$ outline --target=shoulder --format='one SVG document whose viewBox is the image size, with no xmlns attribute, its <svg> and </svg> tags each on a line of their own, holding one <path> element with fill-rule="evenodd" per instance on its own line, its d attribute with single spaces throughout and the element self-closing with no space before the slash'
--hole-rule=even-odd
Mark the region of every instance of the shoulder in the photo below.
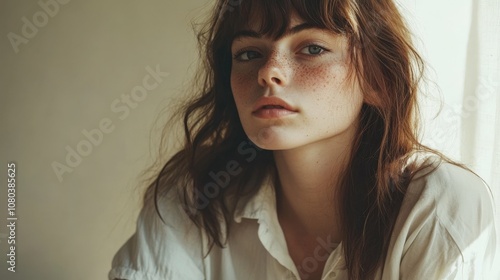
<svg viewBox="0 0 500 280">
<path fill-rule="evenodd" d="M 199 229 L 193 224 L 184 211 L 180 200 L 173 194 L 158 200 L 158 208 L 154 206 L 154 201 L 143 206 L 137 219 L 136 231 L 117 252 L 112 261 L 112 269 L 108 275 L 109 279 L 119 278 L 130 279 L 203 279 L 202 248 L 202 240 Z"/>
<path fill-rule="evenodd" d="M 451 227 L 456 227 L 462 222 L 471 226 L 477 226 L 488 224 L 494 219 L 494 203 L 492 193 L 489 187 L 479 176 L 464 168 L 447 162 L 436 163 L 416 174 L 408 188 L 405 200 L 416 207 L 418 212 L 419 206 L 429 207 L 439 219 L 442 222 Z"/>
<path fill-rule="evenodd" d="M 395 225 L 389 253 L 398 264 L 400 276 L 420 275 L 424 279 L 476 279 L 480 279 L 489 273 L 496 253 L 495 207 L 490 189 L 482 179 L 472 172 L 462 167 L 445 162 L 435 163 L 417 173 L 408 187 Z"/>
<path fill-rule="evenodd" d="M 469 170 L 453 164 L 442 162 L 435 163 L 427 169 L 423 170 L 416 175 L 408 187 L 400 212 L 397 229 L 404 238 L 406 244 L 405 247 L 411 251 L 412 245 L 416 244 L 432 252 L 437 256 L 446 252 L 450 261 L 454 258 L 455 265 L 471 264 L 480 260 L 490 263 L 495 253 L 496 234 L 495 223 L 495 208 L 492 193 L 487 184 L 478 176 Z"/>
</svg>

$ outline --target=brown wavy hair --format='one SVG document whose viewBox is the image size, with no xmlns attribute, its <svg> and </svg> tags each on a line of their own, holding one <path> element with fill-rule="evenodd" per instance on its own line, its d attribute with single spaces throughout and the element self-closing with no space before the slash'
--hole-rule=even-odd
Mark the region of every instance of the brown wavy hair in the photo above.
<svg viewBox="0 0 500 280">
<path fill-rule="evenodd" d="M 289 25 L 290 15 L 294 10 L 303 21 L 348 37 L 351 62 L 350 73 L 359 79 L 365 102 L 362 106 L 359 125 L 351 156 L 340 181 L 338 210 L 341 216 L 342 239 L 346 264 L 350 279 L 371 279 L 383 264 L 393 227 L 407 187 L 415 173 L 426 165 L 413 163 L 408 159 L 417 151 L 433 151 L 421 144 L 417 137 L 417 91 L 423 72 L 423 61 L 412 45 L 410 33 L 393 0 L 219 0 L 210 17 L 198 33 L 201 61 L 202 65 L 194 80 L 198 82 L 193 88 L 192 97 L 179 110 L 177 116 L 182 116 L 183 132 L 182 145 L 154 176 L 144 196 L 144 204 L 154 203 L 158 210 L 157 199 L 172 189 L 177 193 L 185 211 L 194 223 L 206 232 L 210 242 L 210 249 L 214 245 L 223 247 L 229 234 L 234 205 L 229 198 L 255 194 L 267 175 L 277 177 L 272 152 L 259 149 L 249 141 L 242 128 L 230 87 L 232 37 L 251 20 L 252 11 L 261 14 L 260 33 L 279 39 Z M 229 161 L 239 163 L 238 172 L 226 180 L 222 186 L 214 183 L 213 173 L 227 169 Z M 170 135 L 165 129 L 163 141 Z"/>
</svg>

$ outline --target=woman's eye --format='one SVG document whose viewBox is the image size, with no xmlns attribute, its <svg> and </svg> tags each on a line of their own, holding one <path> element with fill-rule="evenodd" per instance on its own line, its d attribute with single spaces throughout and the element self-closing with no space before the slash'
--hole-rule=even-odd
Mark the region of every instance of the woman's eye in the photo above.
<svg viewBox="0 0 500 280">
<path fill-rule="evenodd" d="M 241 61 L 248 61 L 253 59 L 261 57 L 260 56 L 260 54 L 258 52 L 254 51 L 244 51 L 239 53 L 234 56 L 234 59 Z"/>
<path fill-rule="evenodd" d="M 312 55 L 318 55 L 322 54 L 325 50 L 326 49 L 317 45 L 310 45 L 302 49 L 301 53 L 304 53 Z"/>
</svg>

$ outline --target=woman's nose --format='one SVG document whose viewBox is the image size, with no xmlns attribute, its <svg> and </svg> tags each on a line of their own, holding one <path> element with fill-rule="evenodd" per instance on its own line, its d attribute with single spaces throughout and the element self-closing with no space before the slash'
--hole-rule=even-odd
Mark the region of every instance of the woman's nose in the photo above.
<svg viewBox="0 0 500 280">
<path fill-rule="evenodd" d="M 268 57 L 265 62 L 261 67 L 258 73 L 258 81 L 261 86 L 266 87 L 280 86 L 284 86 L 288 84 L 289 69 L 288 61 L 282 55 L 272 52 Z"/>
</svg>

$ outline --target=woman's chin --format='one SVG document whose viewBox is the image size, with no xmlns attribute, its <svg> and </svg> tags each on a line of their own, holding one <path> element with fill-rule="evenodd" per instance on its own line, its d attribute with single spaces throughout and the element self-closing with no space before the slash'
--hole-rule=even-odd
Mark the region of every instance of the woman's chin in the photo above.
<svg viewBox="0 0 500 280">
<path fill-rule="evenodd" d="M 265 150 L 284 150 L 291 149 L 297 146 L 297 138 L 290 135 L 286 135 L 280 129 L 272 128 L 264 128 L 266 129 L 261 129 L 256 133 L 252 134 L 252 136 L 249 136 L 250 140 L 258 147 Z"/>
</svg>

